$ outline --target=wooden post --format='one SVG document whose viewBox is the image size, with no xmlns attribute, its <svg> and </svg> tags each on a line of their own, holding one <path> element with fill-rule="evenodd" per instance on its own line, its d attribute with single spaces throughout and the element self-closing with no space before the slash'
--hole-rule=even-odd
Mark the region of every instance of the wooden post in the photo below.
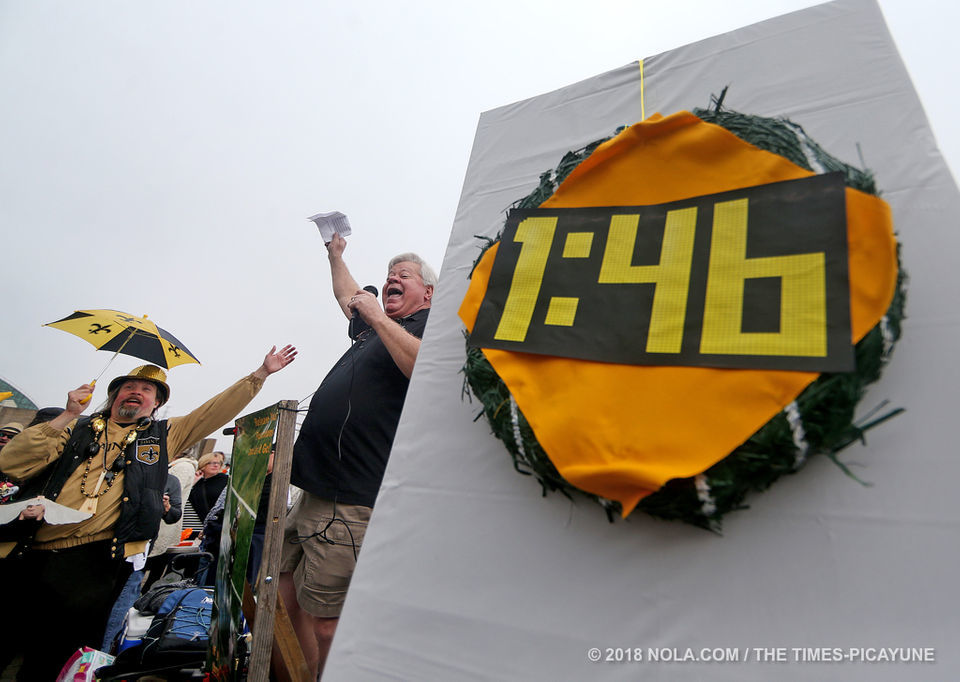
<svg viewBox="0 0 960 682">
<path fill-rule="evenodd" d="M 275 629 L 277 629 L 278 645 L 286 669 L 278 677 L 299 682 L 311 682 L 304 657 L 284 611 L 280 617 L 286 627 L 275 621 L 276 610 L 282 610 L 282 604 L 278 604 L 278 582 L 292 458 L 297 408 L 297 401 L 288 401 L 278 403 L 279 412 L 270 498 L 261 564 L 256 587 L 256 614 L 250 613 L 247 617 L 253 633 L 248 678 L 249 682 L 266 682 L 269 677 L 271 654 L 273 649 Z"/>
</svg>

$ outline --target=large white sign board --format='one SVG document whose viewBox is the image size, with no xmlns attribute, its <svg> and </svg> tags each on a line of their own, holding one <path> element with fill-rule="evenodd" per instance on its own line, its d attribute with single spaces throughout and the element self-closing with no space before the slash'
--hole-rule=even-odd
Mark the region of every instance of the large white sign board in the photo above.
<svg viewBox="0 0 960 682">
<path fill-rule="evenodd" d="M 582 499 L 575 504 L 556 494 L 542 499 L 536 480 L 516 474 L 504 446 L 492 436 L 477 404 L 461 399 L 464 341 L 457 313 L 479 245 L 474 235 L 496 236 L 508 205 L 533 189 L 540 173 L 555 166 L 563 154 L 641 119 L 641 72 L 637 63 L 482 115 L 431 317 L 372 524 L 328 663 L 325 680 L 621 680 L 950 679 L 960 676 L 960 601 L 956 585 L 960 546 L 956 486 L 960 476 L 955 427 L 960 367 L 957 360 L 960 231 L 960 199 L 877 5 L 871 0 L 839 0 L 644 59 L 645 114 L 701 108 L 729 84 L 725 106 L 748 114 L 790 117 L 833 155 L 859 166 L 859 148 L 892 210 L 910 280 L 904 334 L 891 364 L 860 405 L 865 411 L 886 398 L 907 412 L 869 433 L 867 446 L 854 445 L 841 455 L 871 487 L 860 486 L 822 456 L 748 502 L 752 508 L 727 515 L 722 536 L 636 514 L 627 522 L 608 523 L 600 507 Z M 935 663 L 803 662 L 808 657 L 861 656 L 878 649 L 932 648 Z M 749 657 L 749 662 L 650 662 L 649 653 L 684 657 L 688 649 Z M 592 648 L 621 657 L 622 662 L 588 660 Z"/>
</svg>

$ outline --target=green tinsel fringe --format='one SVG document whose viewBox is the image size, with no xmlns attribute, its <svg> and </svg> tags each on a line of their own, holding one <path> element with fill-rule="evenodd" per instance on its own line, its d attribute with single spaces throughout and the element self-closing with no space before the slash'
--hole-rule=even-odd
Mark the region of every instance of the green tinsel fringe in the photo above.
<svg viewBox="0 0 960 682">
<path fill-rule="evenodd" d="M 763 491 L 784 475 L 796 472 L 812 455 L 825 454 L 848 475 L 858 480 L 836 454 L 855 441 L 865 441 L 865 432 L 903 411 L 897 408 L 854 424 L 854 412 L 868 385 L 878 379 L 901 332 L 907 278 L 900 264 L 898 244 L 898 276 L 895 294 L 886 316 L 888 342 L 878 324 L 855 346 L 856 370 L 849 373 L 824 373 L 796 399 L 809 450 L 800 458 L 787 417 L 781 412 L 729 455 L 703 473 L 710 500 L 708 505 L 699 498 L 694 478 L 675 479 L 642 500 L 636 508 L 655 517 L 678 520 L 713 531 L 719 531 L 724 513 L 745 508 L 744 500 L 749 492 Z M 519 473 L 536 476 L 544 495 L 555 490 L 574 500 L 574 495 L 586 497 L 602 505 L 611 521 L 621 512 L 620 504 L 577 489 L 561 476 L 540 445 L 520 409 L 511 407 L 510 392 L 479 349 L 468 347 L 463 371 L 465 375 L 464 396 L 471 392 L 484 407 L 479 416 L 485 415 L 496 437 L 503 441 Z M 712 101 L 712 108 L 692 111 L 703 120 L 723 127 L 750 144 L 782 156 L 811 171 L 819 164 L 818 172 L 843 171 L 848 186 L 879 196 L 872 174 L 837 160 L 808 137 L 800 126 L 788 120 L 753 116 L 722 109 L 726 89 Z M 565 154 L 555 170 L 542 173 L 538 187 L 511 207 L 535 208 L 548 198 L 573 169 L 609 137 Z M 520 437 L 518 445 L 512 414 L 515 409 Z M 500 238 L 494 240 L 478 237 L 486 241 L 483 252 Z"/>
</svg>

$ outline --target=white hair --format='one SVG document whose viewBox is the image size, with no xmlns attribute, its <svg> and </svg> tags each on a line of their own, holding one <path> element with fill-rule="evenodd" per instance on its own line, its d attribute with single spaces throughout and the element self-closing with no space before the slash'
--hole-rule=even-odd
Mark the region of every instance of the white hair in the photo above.
<svg viewBox="0 0 960 682">
<path fill-rule="evenodd" d="M 436 288 L 438 281 L 438 277 L 434 270 L 418 255 L 411 252 L 407 252 L 398 255 L 392 258 L 388 265 L 388 271 L 401 262 L 411 262 L 417 264 L 421 270 L 421 276 L 424 284 Z"/>
</svg>

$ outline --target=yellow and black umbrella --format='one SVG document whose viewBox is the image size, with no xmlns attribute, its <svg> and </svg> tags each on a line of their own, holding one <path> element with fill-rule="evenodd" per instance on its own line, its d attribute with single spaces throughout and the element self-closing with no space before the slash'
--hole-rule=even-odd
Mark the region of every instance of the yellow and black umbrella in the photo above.
<svg viewBox="0 0 960 682">
<path fill-rule="evenodd" d="M 93 387 L 116 356 L 121 353 L 146 360 L 167 369 L 183 364 L 192 363 L 200 364 L 198 359 L 174 336 L 143 316 L 137 317 L 116 310 L 82 310 L 56 321 L 44 325 L 66 331 L 87 341 L 99 350 L 114 351 L 113 355 L 99 375 L 90 383 Z M 89 402 L 89 395 L 82 403 Z"/>
<path fill-rule="evenodd" d="M 80 310 L 62 319 L 44 325 L 67 331 L 87 341 L 99 350 L 112 351 L 139 358 L 168 369 L 182 364 L 193 363 L 199 364 L 199 360 L 177 339 L 167 331 L 159 327 L 145 316 L 137 317 L 116 310 Z"/>
</svg>

